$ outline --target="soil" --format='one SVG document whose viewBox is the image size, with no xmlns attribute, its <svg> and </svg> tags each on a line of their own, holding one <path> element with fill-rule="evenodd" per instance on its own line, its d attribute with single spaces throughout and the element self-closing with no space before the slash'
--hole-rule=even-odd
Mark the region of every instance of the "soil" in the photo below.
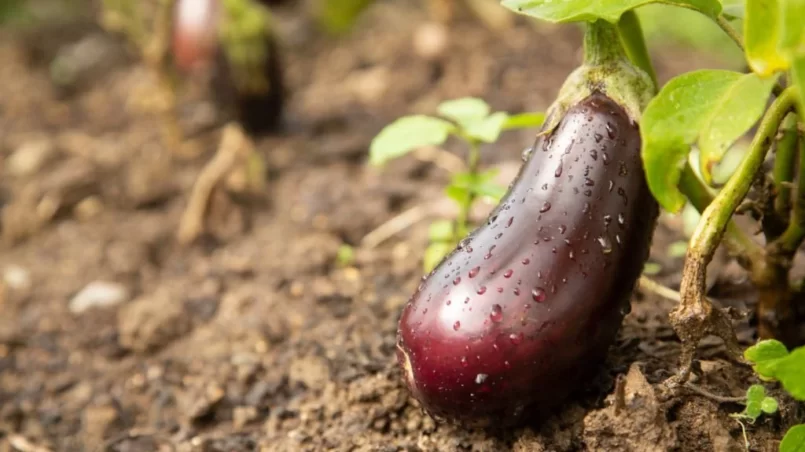
<svg viewBox="0 0 805 452">
<path fill-rule="evenodd" d="M 35 42 L 20 32 L 0 31 L 0 155 L 3 251 L 0 255 L 0 451 L 325 451 L 556 451 L 615 450 L 744 451 L 741 425 L 728 415 L 742 410 L 741 404 L 720 402 L 685 389 L 669 395 L 660 383 L 676 370 L 679 343 L 666 319 L 675 302 L 636 291 L 630 313 L 603 369 L 549 419 L 513 430 L 470 430 L 434 423 L 408 395 L 394 357 L 397 316 L 421 277 L 421 256 L 427 241 L 428 221 L 420 221 L 371 248 L 361 244 L 364 236 L 403 211 L 440 199 L 448 174 L 435 163 L 409 156 L 378 169 L 366 165 L 368 143 L 383 126 L 403 114 L 433 112 L 440 100 L 479 95 L 496 109 L 513 112 L 545 110 L 568 73 L 579 63 L 581 32 L 573 26 L 534 26 L 523 19 L 502 33 L 491 32 L 461 12 L 449 26 L 444 49 L 418 2 L 401 1 L 376 3 L 360 21 L 353 34 L 338 40 L 320 35 L 291 9 L 280 10 L 289 99 L 283 132 L 257 141 L 257 149 L 267 162 L 267 195 L 259 202 L 220 198 L 226 208 L 212 209 L 214 231 L 190 246 L 180 246 L 175 233 L 196 177 L 217 148 L 221 128 L 201 83 L 190 82 L 181 102 L 181 120 L 200 153 L 170 156 L 160 142 L 158 118 L 142 104 L 153 81 L 134 58 L 121 58 L 92 72 L 91 80 L 72 93 L 54 88 Z M 719 340 L 703 341 L 692 381 L 713 394 L 739 397 L 755 380 L 750 369 L 727 360 Z M 722 303 L 750 313 L 754 297 L 741 269 L 722 254 L 713 267 L 713 295 Z M 745 427 L 750 450 L 773 451 L 786 428 L 804 417 L 781 393 L 781 413 Z M 680 218 L 663 217 L 655 238 L 652 260 L 662 266 L 656 280 L 676 288 L 682 260 L 667 253 L 668 245 L 682 238 Z M 483 164 L 517 169 L 521 150 L 531 144 L 535 130 L 505 133 L 498 144 L 483 148 Z M 658 71 L 662 80 L 694 67 L 722 67 L 712 56 L 670 47 L 657 49 Z M 737 324 L 743 345 L 756 341 L 750 318 Z M 355 247 L 354 260 L 338 258 L 343 244 Z M 106 35 L 104 42 L 125 56 L 125 46 Z M 98 30 L 84 26 L 84 33 L 62 41 L 65 45 Z M 460 144 L 450 142 L 446 151 L 461 156 Z"/>
</svg>

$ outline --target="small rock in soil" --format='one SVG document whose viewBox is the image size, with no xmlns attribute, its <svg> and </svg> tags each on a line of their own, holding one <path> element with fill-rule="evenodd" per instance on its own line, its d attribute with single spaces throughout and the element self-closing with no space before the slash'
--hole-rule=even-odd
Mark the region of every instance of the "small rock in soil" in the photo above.
<svg viewBox="0 0 805 452">
<path fill-rule="evenodd" d="M 240 406 L 234 408 L 233 413 L 233 425 L 235 429 L 239 430 L 246 426 L 249 423 L 257 418 L 258 413 L 256 407 L 252 406 Z"/>
<path fill-rule="evenodd" d="M 191 422 L 198 420 L 211 412 L 220 401 L 222 401 L 226 394 L 225 390 L 215 383 L 206 383 L 198 381 L 190 385 L 190 387 L 179 396 L 179 403 L 182 408 L 181 412 L 187 416 L 187 420 Z"/>
<path fill-rule="evenodd" d="M 31 286 L 31 279 L 30 272 L 25 268 L 15 265 L 8 265 L 3 272 L 3 281 L 9 289 L 17 291 L 23 291 L 29 289 Z"/>
<path fill-rule="evenodd" d="M 32 175 L 47 164 L 55 155 L 55 147 L 53 141 L 47 138 L 39 138 L 21 144 L 9 157 L 5 163 L 6 168 L 9 174 L 16 177 L 23 177 Z"/>
<path fill-rule="evenodd" d="M 121 275 L 133 275 L 137 273 L 144 267 L 148 265 L 148 246 L 140 242 L 129 240 L 119 240 L 109 244 L 105 251 L 105 264 L 116 274 Z"/>
<path fill-rule="evenodd" d="M 70 311 L 75 314 L 79 314 L 91 308 L 102 308 L 115 306 L 128 300 L 130 295 L 128 289 L 121 284 L 113 282 L 103 281 L 93 281 L 86 286 L 70 300 L 69 307 Z"/>
<path fill-rule="evenodd" d="M 121 309 L 118 314 L 119 342 L 122 347 L 138 352 L 146 352 L 158 349 L 188 332 L 191 327 L 191 319 L 185 315 L 182 302 L 171 295 L 166 291 L 159 292 L 142 297 Z"/>
<path fill-rule="evenodd" d="M 82 422 L 84 444 L 89 447 L 93 447 L 102 444 L 119 419 L 118 412 L 116 408 L 110 405 L 101 405 L 97 406 L 90 406 L 84 412 Z"/>
<path fill-rule="evenodd" d="M 421 24 L 415 31 L 413 37 L 413 43 L 414 49 L 419 56 L 430 60 L 439 58 L 444 54 L 449 42 L 449 34 L 447 29 L 443 24 L 436 22 Z"/>
</svg>

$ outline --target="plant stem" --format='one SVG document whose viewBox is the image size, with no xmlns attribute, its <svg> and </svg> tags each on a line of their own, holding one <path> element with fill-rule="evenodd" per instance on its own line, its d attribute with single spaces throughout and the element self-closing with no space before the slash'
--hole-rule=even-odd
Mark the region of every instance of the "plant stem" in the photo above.
<svg viewBox="0 0 805 452">
<path fill-rule="evenodd" d="M 763 119 L 751 144 L 747 155 L 734 174 L 702 214 L 702 218 L 691 239 L 691 248 L 698 255 L 709 262 L 736 208 L 746 195 L 769 149 L 771 141 L 780 123 L 789 110 L 794 104 L 797 94 L 793 88 L 788 88 L 772 104 Z"/>
<path fill-rule="evenodd" d="M 742 38 L 738 32 L 729 22 L 723 15 L 719 15 L 716 20 L 716 22 L 721 29 L 728 35 L 741 50 L 743 53 L 744 47 Z"/>
<path fill-rule="evenodd" d="M 159 85 L 158 90 L 165 100 L 164 108 L 161 112 L 161 122 L 163 138 L 171 151 L 178 152 L 183 140 L 183 134 L 177 116 L 176 108 L 177 102 L 177 83 L 167 61 L 167 56 L 172 27 L 172 14 L 175 0 L 160 0 L 158 4 L 154 24 L 153 36 L 147 41 L 142 50 L 144 59 L 153 72 Z"/>
<path fill-rule="evenodd" d="M 469 230 L 469 218 L 472 206 L 475 200 L 476 196 L 473 190 L 468 190 L 464 203 L 460 206 L 460 210 L 455 230 L 455 241 L 457 242 L 465 237 Z M 469 147 L 467 159 L 468 172 L 473 179 L 477 176 L 480 159 L 480 152 L 479 143 L 475 140 L 471 138 L 467 140 Z"/>
<path fill-rule="evenodd" d="M 793 157 L 797 152 L 799 155 L 797 183 L 790 221 L 786 229 L 776 242 L 776 245 L 784 255 L 790 257 L 794 254 L 805 237 L 805 143 L 802 137 L 798 137 L 798 133 L 795 128 L 792 133 L 794 137 L 789 146 L 791 169 L 793 174 Z M 790 188 L 786 187 L 788 190 L 788 195 L 790 196 Z M 783 141 L 779 142 L 782 146 Z M 778 154 L 777 158 L 782 157 Z M 790 197 L 788 205 L 790 206 Z"/>
<path fill-rule="evenodd" d="M 777 142 L 773 171 L 773 177 L 776 194 L 774 205 L 774 210 L 777 216 L 783 219 L 788 220 L 791 204 L 791 189 L 790 185 L 794 177 L 797 136 L 796 125 L 791 128 L 787 128 L 783 127 L 781 138 Z"/>
<path fill-rule="evenodd" d="M 681 302 L 678 308 L 670 314 L 671 324 L 682 341 L 679 371 L 672 384 L 684 382 L 689 376 L 696 345 L 706 334 L 713 334 L 722 338 L 730 354 L 737 357 L 742 355 L 730 321 L 725 313 L 717 309 L 705 298 L 706 270 L 737 206 L 744 199 L 768 152 L 771 142 L 782 120 L 796 101 L 797 94 L 794 88 L 787 88 L 771 105 L 764 116 L 752 141 L 747 155 L 729 180 L 704 211 L 691 239 L 684 266 L 680 290 Z M 773 290 L 779 290 L 780 274 L 768 265 L 753 265 L 751 271 L 753 281 L 761 292 L 761 304 L 765 290 L 770 294 L 779 295 Z M 761 329 L 761 334 L 767 334 L 766 330 Z M 787 289 L 784 284 L 783 291 Z"/>
<path fill-rule="evenodd" d="M 764 248 L 745 233 L 730 219 L 724 233 L 723 242 L 731 254 L 737 256 L 739 262 L 747 269 L 764 265 L 766 254 Z M 696 176 L 690 164 L 686 163 L 680 178 L 679 187 L 694 207 L 702 214 L 713 200 L 714 196 L 701 180 Z"/>
<path fill-rule="evenodd" d="M 627 55 L 634 65 L 640 68 L 649 75 L 654 85 L 655 90 L 658 89 L 658 83 L 656 73 L 653 67 L 644 37 L 639 19 L 633 9 L 629 10 L 622 15 L 617 25 L 619 36 Z"/>
<path fill-rule="evenodd" d="M 587 24 L 587 29 L 584 35 L 584 64 L 591 66 L 595 66 L 604 65 L 613 61 L 627 58 L 618 35 L 618 31 L 614 25 L 604 20 L 598 20 Z"/>
<path fill-rule="evenodd" d="M 793 308 L 793 301 L 801 287 L 799 283 L 792 285 L 788 278 L 794 255 L 805 237 L 805 141 L 795 125 L 792 130 L 785 130 L 783 138 L 779 143 L 777 159 L 787 158 L 792 173 L 794 166 L 794 156 L 798 153 L 798 167 L 797 184 L 794 194 L 793 207 L 789 197 L 786 208 L 790 210 L 790 218 L 787 226 L 780 236 L 767 245 L 768 263 L 764 276 L 756 285 L 758 290 L 757 314 L 758 320 L 758 335 L 762 338 L 777 338 L 788 346 L 799 345 L 802 339 L 800 321 Z M 793 131 L 793 138 L 789 143 L 785 143 L 786 135 Z M 787 195 L 791 196 L 790 187 L 785 187 Z M 787 148 L 781 149 L 784 143 Z M 779 154 L 782 149 L 785 155 Z M 775 184 L 777 175 L 775 171 Z M 783 192 L 778 192 L 779 197 Z M 789 213 L 786 209 L 785 214 Z"/>
</svg>

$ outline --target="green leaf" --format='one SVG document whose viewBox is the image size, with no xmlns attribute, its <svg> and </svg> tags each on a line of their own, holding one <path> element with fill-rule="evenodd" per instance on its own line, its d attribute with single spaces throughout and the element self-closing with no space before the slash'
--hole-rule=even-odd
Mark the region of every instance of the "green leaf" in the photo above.
<svg viewBox="0 0 805 452">
<path fill-rule="evenodd" d="M 341 34 L 350 30 L 358 18 L 365 9 L 372 4 L 374 0 L 319 0 L 314 3 L 314 15 L 319 25 L 329 33 L 334 34 Z"/>
<path fill-rule="evenodd" d="M 683 231 L 686 237 L 691 238 L 696 229 L 701 218 L 701 215 L 695 207 L 690 203 L 686 203 L 684 208 L 682 210 L 681 215 L 683 223 Z"/>
<path fill-rule="evenodd" d="M 790 64 L 791 74 L 791 81 L 799 88 L 799 111 L 801 116 L 805 116 L 805 32 L 803 32 L 802 19 L 805 15 L 805 0 L 779 0 L 781 13 L 780 38 L 778 45 L 779 50 L 787 56 Z"/>
<path fill-rule="evenodd" d="M 757 74 L 746 74 L 734 81 L 714 103 L 708 116 L 704 123 L 699 140 L 700 158 L 700 167 L 705 183 L 712 184 L 712 167 L 722 159 L 728 148 L 754 124 L 758 121 L 765 109 L 772 88 L 776 82 L 776 77 L 761 79 Z"/>
<path fill-rule="evenodd" d="M 745 18 L 745 9 L 744 0 L 722 0 L 722 14 L 731 18 Z"/>
<path fill-rule="evenodd" d="M 796 349 L 786 356 L 778 359 L 771 369 L 773 373 L 773 378 L 779 380 L 785 390 L 796 400 L 805 401 L 805 346 Z"/>
<path fill-rule="evenodd" d="M 473 184 L 492 181 L 499 172 L 499 168 L 492 168 L 485 171 L 480 172 L 474 175 L 468 172 L 463 172 L 455 173 L 451 178 L 451 182 L 452 184 L 466 187 Z"/>
<path fill-rule="evenodd" d="M 459 186 L 454 184 L 450 184 L 445 190 L 446 195 L 460 205 L 464 205 L 468 202 L 470 193 L 466 186 Z"/>
<path fill-rule="evenodd" d="M 438 106 L 437 110 L 440 115 L 454 121 L 465 129 L 468 123 L 480 120 L 488 116 L 490 112 L 490 108 L 484 100 L 478 98 L 468 97 L 458 99 L 445 101 Z"/>
<path fill-rule="evenodd" d="M 765 396 L 765 388 L 761 385 L 752 385 L 747 389 L 746 396 L 746 405 L 742 414 L 752 419 L 752 421 L 756 420 L 762 412 L 762 401 Z"/>
<path fill-rule="evenodd" d="M 761 402 L 757 401 L 753 401 L 751 402 L 747 401 L 747 403 L 743 412 L 743 415 L 749 418 L 754 421 L 762 414 Z"/>
<path fill-rule="evenodd" d="M 748 153 L 750 146 L 750 142 L 746 140 L 740 139 L 729 148 L 721 158 L 720 162 L 712 168 L 712 180 L 714 185 L 721 185 L 725 184 L 738 168 Z"/>
<path fill-rule="evenodd" d="M 805 17 L 805 0 L 780 0 L 781 17 L 780 32 L 779 49 L 786 53 L 795 54 L 805 54 L 805 33 L 803 33 L 802 18 Z"/>
<path fill-rule="evenodd" d="M 373 140 L 370 147 L 370 163 L 377 166 L 381 165 L 392 159 L 400 157 L 417 148 L 428 145 L 439 145 L 445 142 L 449 135 L 455 131 L 455 126 L 449 122 L 441 119 L 422 115 L 415 115 L 400 118 L 384 128 Z"/>
<path fill-rule="evenodd" d="M 508 118 L 508 114 L 504 112 L 497 112 L 485 118 L 477 120 L 470 120 L 463 126 L 466 133 L 473 138 L 488 143 L 492 143 L 496 141 L 503 128 Z"/>
<path fill-rule="evenodd" d="M 741 73 L 723 70 L 700 70 L 683 74 L 669 81 L 648 105 L 643 114 L 642 123 L 643 146 L 641 151 L 649 186 L 656 199 L 665 209 L 675 213 L 685 205 L 685 199 L 677 186 L 681 172 L 681 168 L 690 150 L 690 146 L 697 140 L 704 125 L 708 123 L 711 114 L 734 83 L 743 77 Z"/>
<path fill-rule="evenodd" d="M 509 116 L 503 126 L 503 130 L 537 127 L 542 125 L 545 119 L 545 113 L 540 112 L 538 113 L 523 113 Z"/>
<path fill-rule="evenodd" d="M 435 242 L 430 244 L 429 244 L 424 253 L 423 260 L 423 267 L 425 272 L 428 273 L 432 271 L 454 248 L 454 244 L 447 242 Z"/>
<path fill-rule="evenodd" d="M 584 0 L 504 0 L 500 3 L 514 12 L 555 23 L 590 21 L 601 18 L 611 23 L 616 23 L 622 14 L 627 11 L 643 5 L 654 3 L 662 3 L 697 10 L 715 19 L 721 11 L 721 3 L 717 0 L 600 0 L 596 1 Z"/>
<path fill-rule="evenodd" d="M 760 404 L 765 396 L 765 390 L 764 386 L 758 384 L 754 384 L 747 389 L 746 394 L 747 403 L 751 402 Z"/>
<path fill-rule="evenodd" d="M 662 271 L 662 267 L 659 263 L 653 262 L 646 262 L 643 269 L 642 273 L 649 276 L 658 274 Z"/>
<path fill-rule="evenodd" d="M 805 424 L 799 424 L 801 425 L 796 425 L 790 428 L 782 440 L 779 446 L 779 452 L 805 452 Z"/>
<path fill-rule="evenodd" d="M 506 195 L 507 188 L 500 185 L 488 182 L 483 182 L 470 187 L 470 190 L 478 196 L 487 197 L 491 199 L 496 202 L 499 202 L 502 197 Z"/>
<path fill-rule="evenodd" d="M 769 414 L 775 414 L 778 410 L 778 404 L 777 400 L 771 397 L 764 397 L 761 402 L 761 409 L 764 413 Z"/>
<path fill-rule="evenodd" d="M 770 339 L 761 341 L 745 350 L 744 355 L 745 359 L 755 364 L 753 368 L 759 376 L 767 378 L 775 378 L 774 373 L 774 367 L 780 359 L 789 355 L 788 351 L 784 344 L 776 340 Z"/>
<path fill-rule="evenodd" d="M 455 173 L 451 179 L 451 183 L 446 194 L 458 202 L 464 202 L 466 196 L 470 194 L 492 198 L 493 200 L 498 201 L 506 194 L 506 188 L 492 181 L 497 174 L 499 169 L 494 168 L 474 175 L 466 172 Z"/>
<path fill-rule="evenodd" d="M 439 220 L 430 224 L 428 236 L 431 242 L 446 241 L 452 240 L 454 235 L 454 225 L 452 221 L 448 220 Z"/>
<path fill-rule="evenodd" d="M 354 261 L 355 256 L 354 250 L 351 246 L 346 244 L 342 244 L 337 251 L 336 260 L 340 266 L 346 266 L 351 265 Z"/>
<path fill-rule="evenodd" d="M 9 25 L 23 23 L 30 23 L 33 18 L 30 9 L 31 5 L 27 5 L 26 0 L 5 0 L 0 3 L 0 25 Z"/>
<path fill-rule="evenodd" d="M 743 49 L 736 46 L 728 35 L 709 17 L 692 10 L 661 4 L 651 4 L 636 10 L 649 48 L 659 45 L 668 45 L 670 40 L 684 49 L 711 52 L 719 56 L 727 67 L 739 67 L 745 64 L 745 57 Z M 724 5 L 725 11 L 728 5 Z"/>
<path fill-rule="evenodd" d="M 778 43 L 780 39 L 780 20 L 778 0 L 746 0 L 744 25 L 745 47 L 746 58 L 752 70 L 760 76 L 767 77 L 780 70 L 785 70 L 788 66 L 786 58 L 778 49 Z"/>
<path fill-rule="evenodd" d="M 493 180 L 500 172 L 500 168 L 490 168 L 486 170 L 479 172 L 477 176 L 479 182 L 485 182 Z"/>
<path fill-rule="evenodd" d="M 684 257 L 687 251 L 688 245 L 688 241 L 677 241 L 672 243 L 668 246 L 667 253 L 669 257 L 677 258 Z"/>
</svg>

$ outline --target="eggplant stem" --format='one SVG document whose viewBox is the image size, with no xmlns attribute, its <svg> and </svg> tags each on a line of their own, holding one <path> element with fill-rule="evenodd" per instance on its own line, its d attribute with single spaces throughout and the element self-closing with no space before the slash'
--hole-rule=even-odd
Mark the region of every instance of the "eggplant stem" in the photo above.
<svg viewBox="0 0 805 452">
<path fill-rule="evenodd" d="M 627 59 L 626 54 L 620 40 L 617 28 L 612 24 L 604 20 L 599 20 L 587 23 L 587 29 L 584 35 L 584 64 L 591 66 L 601 66 L 606 65 L 615 61 Z"/>
</svg>

